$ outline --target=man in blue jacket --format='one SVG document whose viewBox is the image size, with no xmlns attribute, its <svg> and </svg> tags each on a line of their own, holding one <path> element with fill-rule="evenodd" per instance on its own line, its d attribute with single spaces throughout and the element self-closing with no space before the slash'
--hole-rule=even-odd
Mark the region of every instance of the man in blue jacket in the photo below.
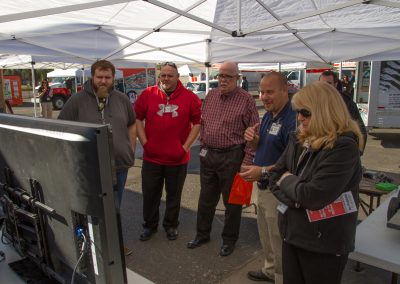
<svg viewBox="0 0 400 284">
<path fill-rule="evenodd" d="M 266 112 L 263 117 L 260 128 L 258 124 L 246 129 L 244 137 L 256 150 L 254 165 L 242 167 L 242 177 L 249 181 L 257 181 L 258 190 L 257 203 L 257 221 L 260 240 L 265 254 L 265 259 L 264 266 L 261 270 L 248 272 L 248 278 L 255 281 L 274 281 L 277 283 L 282 283 L 281 247 L 282 243 L 277 224 L 277 211 L 278 201 L 267 187 L 268 183 L 268 172 L 275 164 L 285 149 L 289 139 L 289 133 L 295 130 L 296 126 L 296 115 L 291 107 L 288 95 L 287 79 L 283 74 L 276 72 L 271 72 L 262 78 L 260 84 L 260 98 L 264 105 Z"/>
</svg>

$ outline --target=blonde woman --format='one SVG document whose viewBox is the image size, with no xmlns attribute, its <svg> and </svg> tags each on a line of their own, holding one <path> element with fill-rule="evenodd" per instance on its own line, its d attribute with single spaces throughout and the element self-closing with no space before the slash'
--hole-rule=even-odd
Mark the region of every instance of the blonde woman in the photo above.
<svg viewBox="0 0 400 284">
<path fill-rule="evenodd" d="M 313 283 L 336 284 L 340 283 L 344 268 L 347 262 L 349 252 L 353 251 L 357 219 L 359 183 L 362 175 L 360 158 L 359 153 L 363 146 L 362 136 L 357 123 L 352 120 L 344 102 L 340 95 L 334 87 L 324 82 L 317 82 L 302 89 L 292 98 L 292 106 L 297 111 L 298 131 L 292 138 L 287 147 L 272 171 L 271 180 L 272 191 L 281 203 L 278 207 L 279 229 L 283 239 L 282 252 L 282 259 L 284 283 L 313 284 Z M 331 213 L 328 208 L 338 199 L 347 201 L 350 209 L 346 215 L 332 214 L 329 219 L 320 212 L 315 211 L 326 209 L 325 213 Z"/>
</svg>

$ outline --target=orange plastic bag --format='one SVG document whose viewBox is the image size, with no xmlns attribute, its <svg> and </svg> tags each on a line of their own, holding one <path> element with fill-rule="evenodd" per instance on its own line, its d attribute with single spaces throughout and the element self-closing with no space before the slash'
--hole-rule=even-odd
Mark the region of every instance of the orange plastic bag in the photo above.
<svg viewBox="0 0 400 284">
<path fill-rule="evenodd" d="M 253 184 L 254 183 L 245 181 L 241 176 L 237 173 L 232 184 L 229 198 L 228 203 L 233 204 L 242 205 L 246 204 L 247 205 L 251 204 L 250 203 L 252 192 Z"/>
</svg>

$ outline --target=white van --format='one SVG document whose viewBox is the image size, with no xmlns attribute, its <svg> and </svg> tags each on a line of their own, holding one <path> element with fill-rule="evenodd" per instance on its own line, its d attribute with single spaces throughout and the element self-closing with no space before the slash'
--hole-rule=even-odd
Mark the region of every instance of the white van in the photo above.
<svg viewBox="0 0 400 284">
<path fill-rule="evenodd" d="M 195 82 L 188 82 L 186 86 L 189 89 L 194 93 L 202 100 L 204 100 L 206 95 L 206 81 L 197 81 Z M 218 80 L 210 80 L 209 83 L 209 90 L 213 89 L 218 87 Z"/>
</svg>

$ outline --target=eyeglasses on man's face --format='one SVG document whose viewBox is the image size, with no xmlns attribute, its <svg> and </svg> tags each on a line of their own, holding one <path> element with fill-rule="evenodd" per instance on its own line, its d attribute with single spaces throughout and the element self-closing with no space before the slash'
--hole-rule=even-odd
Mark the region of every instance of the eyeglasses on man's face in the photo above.
<svg viewBox="0 0 400 284">
<path fill-rule="evenodd" d="M 311 117 L 311 112 L 305 109 L 296 109 L 296 112 L 297 114 L 301 114 L 304 118 L 308 118 Z"/>
<path fill-rule="evenodd" d="M 220 74 L 219 75 L 218 73 L 217 77 L 222 80 L 223 79 L 230 80 L 236 77 L 237 75 Z"/>
<path fill-rule="evenodd" d="M 174 75 L 170 74 L 160 74 L 160 78 L 169 78 L 170 79 L 176 77 Z"/>
</svg>

